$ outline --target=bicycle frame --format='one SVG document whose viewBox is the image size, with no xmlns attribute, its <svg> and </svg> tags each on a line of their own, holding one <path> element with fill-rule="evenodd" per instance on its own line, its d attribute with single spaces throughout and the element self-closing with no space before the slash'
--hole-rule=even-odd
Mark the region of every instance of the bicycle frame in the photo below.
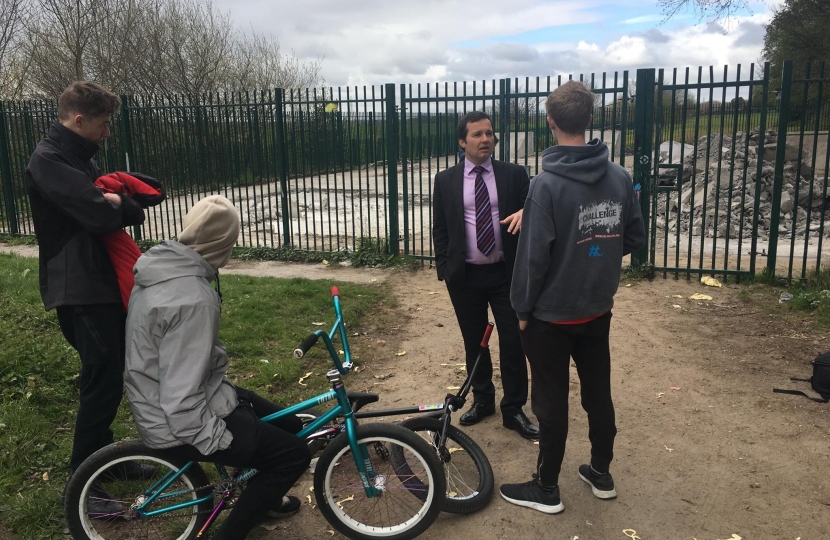
<svg viewBox="0 0 830 540">
<path fill-rule="evenodd" d="M 315 433 L 319 428 L 337 418 L 345 418 L 345 430 L 366 495 L 370 498 L 380 496 L 382 491 L 374 487 L 371 482 L 376 476 L 366 446 L 358 443 L 356 435 L 357 422 L 348 399 L 347 392 L 339 376 L 348 374 L 352 366 L 351 355 L 340 305 L 338 288 L 333 286 L 331 290 L 336 318 L 330 332 L 318 330 L 305 339 L 294 352 L 295 356 L 302 357 L 318 339 L 322 338 L 336 368 L 327 372 L 327 377 L 332 384 L 332 390 L 311 398 L 262 418 L 266 422 L 301 412 L 311 407 L 334 400 L 338 401 L 334 407 L 302 429 L 296 436 L 303 438 Z M 195 506 L 213 499 L 213 494 L 190 501 L 151 511 L 144 511 L 152 502 L 181 494 L 184 490 L 168 493 L 164 491 L 195 463 L 189 462 L 175 472 L 169 472 L 143 493 L 147 498 L 133 510 L 139 518 L 146 518 Z M 220 464 L 214 464 L 219 472 L 223 480 L 244 481 L 256 474 L 256 469 L 246 469 L 231 478 Z M 223 497 L 198 535 L 199 536 L 207 529 L 224 505 L 225 497 Z M 344 362 L 341 361 L 332 341 L 338 331 L 344 353 Z"/>
</svg>

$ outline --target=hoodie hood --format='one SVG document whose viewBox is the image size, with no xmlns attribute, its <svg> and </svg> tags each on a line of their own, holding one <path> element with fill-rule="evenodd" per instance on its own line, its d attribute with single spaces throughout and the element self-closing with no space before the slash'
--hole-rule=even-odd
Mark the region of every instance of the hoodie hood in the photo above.
<svg viewBox="0 0 830 540">
<path fill-rule="evenodd" d="M 605 143 L 596 138 L 581 146 L 554 146 L 545 150 L 542 155 L 542 169 L 557 176 L 566 178 L 570 180 L 587 184 L 593 184 L 606 175 L 608 159 L 608 148 Z"/>
<path fill-rule="evenodd" d="M 181 277 L 192 276 L 205 278 L 209 282 L 215 280 L 216 272 L 204 258 L 191 248 L 175 241 L 166 240 L 149 250 L 139 258 L 133 269 L 136 285 L 142 287 L 148 287 L 162 282 Z"/>
</svg>

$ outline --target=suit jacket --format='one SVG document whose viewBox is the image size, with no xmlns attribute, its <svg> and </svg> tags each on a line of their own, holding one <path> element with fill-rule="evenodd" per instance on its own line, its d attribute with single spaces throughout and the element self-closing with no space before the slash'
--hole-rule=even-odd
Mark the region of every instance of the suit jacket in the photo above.
<svg viewBox="0 0 830 540">
<path fill-rule="evenodd" d="M 436 174 L 433 195 L 433 239 L 438 279 L 454 285 L 462 285 L 465 281 L 465 263 L 467 250 L 465 229 L 463 191 L 464 159 L 454 166 Z M 500 221 L 522 209 L 527 196 L 529 180 L 525 167 L 510 163 L 492 160 L 496 184 Z M 518 242 L 518 236 L 507 232 L 507 225 L 501 225 L 500 229 L 508 280 L 511 280 Z"/>
</svg>

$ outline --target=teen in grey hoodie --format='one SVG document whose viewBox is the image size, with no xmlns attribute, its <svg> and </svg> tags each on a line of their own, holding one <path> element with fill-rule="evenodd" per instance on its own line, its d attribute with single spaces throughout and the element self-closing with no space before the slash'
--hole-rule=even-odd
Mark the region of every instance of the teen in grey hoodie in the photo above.
<svg viewBox="0 0 830 540">
<path fill-rule="evenodd" d="M 554 91 L 546 101 L 548 122 L 559 145 L 543 152 L 543 172 L 531 181 L 525 205 L 511 288 L 511 302 L 518 315 L 522 343 L 532 371 L 532 409 L 539 421 L 540 438 L 536 472 L 530 482 L 501 485 L 501 497 L 514 504 L 553 514 L 563 511 L 558 482 L 568 431 L 569 364 L 572 356 L 580 379 L 582 404 L 588 415 L 592 452 L 590 464 L 579 466 L 579 476 L 590 485 L 595 496 L 604 500 L 616 497 L 615 485 L 609 472 L 616 432 L 614 407 L 611 396 L 609 334 L 613 297 L 617 290 L 623 257 L 644 244 L 644 224 L 629 174 L 622 167 L 608 161 L 608 147 L 597 139 L 585 144 L 585 130 L 590 123 L 595 95 L 583 84 L 571 80 Z"/>
<path fill-rule="evenodd" d="M 582 146 L 556 146 L 546 149 L 542 156 L 543 172 L 532 180 L 525 205 L 523 221 L 511 291 L 511 302 L 520 320 L 528 320 L 531 314 L 538 319 L 553 322 L 577 320 L 605 313 L 611 309 L 619 281 L 622 257 L 644 245 L 644 225 L 630 177 L 623 167 L 608 161 L 608 147 L 601 141 L 595 139 Z"/>
</svg>

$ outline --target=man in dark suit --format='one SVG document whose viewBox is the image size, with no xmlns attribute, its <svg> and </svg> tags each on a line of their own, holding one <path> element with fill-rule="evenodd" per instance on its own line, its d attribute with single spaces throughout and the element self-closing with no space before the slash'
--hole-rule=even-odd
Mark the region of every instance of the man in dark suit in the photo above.
<svg viewBox="0 0 830 540">
<path fill-rule="evenodd" d="M 489 116 L 485 112 L 476 111 L 467 114 L 458 122 L 457 137 L 466 157 L 457 164 L 435 176 L 433 207 L 433 235 L 438 279 L 445 281 L 460 327 L 465 347 L 467 369 L 472 371 L 488 319 L 488 304 L 494 313 L 500 344 L 500 366 L 504 395 L 500 404 L 504 426 L 517 431 L 525 438 L 538 439 L 538 427 L 532 424 L 521 408 L 527 403 L 528 386 L 527 367 L 519 333 L 517 316 L 510 303 L 509 295 L 524 202 L 528 191 L 529 180 L 525 169 L 518 165 L 492 160 L 496 140 Z M 461 425 L 472 425 L 495 413 L 495 389 L 492 379 L 493 368 L 489 351 L 484 354 L 472 382 L 475 403 L 460 419 Z"/>
</svg>

